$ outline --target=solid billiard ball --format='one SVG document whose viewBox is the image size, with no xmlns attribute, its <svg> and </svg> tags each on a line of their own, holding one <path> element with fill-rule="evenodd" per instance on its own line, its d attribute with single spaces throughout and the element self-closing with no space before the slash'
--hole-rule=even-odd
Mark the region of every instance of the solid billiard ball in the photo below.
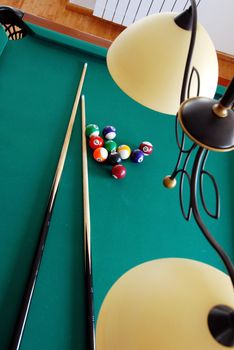
<svg viewBox="0 0 234 350">
<path fill-rule="evenodd" d="M 106 139 L 111 140 L 115 138 L 116 136 L 116 128 L 112 126 L 106 126 L 103 130 L 103 135 Z"/>
<path fill-rule="evenodd" d="M 136 149 L 132 151 L 131 156 L 131 160 L 135 163 L 141 163 L 144 159 L 144 152 L 139 149 Z"/>
<path fill-rule="evenodd" d="M 117 147 L 117 145 L 115 141 L 111 140 L 107 140 L 105 143 L 105 148 L 106 148 L 108 152 L 115 152 Z"/>
<path fill-rule="evenodd" d="M 108 151 L 103 147 L 98 147 L 100 148 L 95 149 L 93 153 L 93 158 L 98 162 L 103 162 L 107 159 L 108 155 Z"/>
<path fill-rule="evenodd" d="M 86 126 L 86 136 L 90 138 L 90 137 L 94 136 L 98 136 L 100 132 L 99 127 L 95 124 L 90 124 Z"/>
<path fill-rule="evenodd" d="M 116 179 L 121 179 L 125 177 L 126 175 L 126 169 L 123 165 L 119 164 L 115 165 L 112 169 L 112 176 Z"/>
<path fill-rule="evenodd" d="M 131 151 L 130 147 L 127 145 L 120 145 L 117 149 L 118 152 L 123 160 L 128 159 L 130 157 Z"/>
<path fill-rule="evenodd" d="M 110 153 L 108 159 L 108 160 L 111 165 L 115 165 L 121 163 L 122 160 L 120 154 L 117 152 L 112 152 L 114 153 Z"/>
<path fill-rule="evenodd" d="M 89 144 L 90 148 L 95 149 L 99 147 L 102 147 L 104 144 L 104 140 L 99 136 L 92 136 L 89 140 Z"/>
<path fill-rule="evenodd" d="M 146 141 L 144 141 L 140 144 L 139 148 L 142 152 L 143 151 L 145 156 L 146 156 L 150 155 L 153 151 L 153 146 L 150 142 Z"/>
</svg>

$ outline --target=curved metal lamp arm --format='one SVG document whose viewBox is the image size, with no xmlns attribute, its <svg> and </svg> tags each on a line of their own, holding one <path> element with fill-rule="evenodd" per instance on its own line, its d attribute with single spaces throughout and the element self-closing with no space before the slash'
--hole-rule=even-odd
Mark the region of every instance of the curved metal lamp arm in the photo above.
<svg viewBox="0 0 234 350">
<path fill-rule="evenodd" d="M 197 188 L 198 182 L 203 207 L 209 216 L 217 219 L 219 215 L 219 197 L 218 188 L 214 178 L 209 172 L 204 170 L 205 163 L 208 153 L 203 147 L 199 147 L 194 162 L 191 177 L 186 170 L 186 169 L 191 153 L 197 146 L 195 142 L 187 151 L 185 148 L 185 134 L 183 131 L 181 141 L 179 141 L 178 132 L 178 117 L 176 117 L 176 138 L 179 149 L 179 153 L 175 168 L 171 175 L 166 177 L 164 180 L 164 185 L 169 188 L 175 187 L 176 182 L 175 178 L 179 173 L 181 177 L 180 182 L 180 203 L 182 214 L 186 220 L 190 220 L 190 215 L 192 212 L 196 222 L 203 234 L 219 255 L 226 267 L 232 281 L 233 286 L 234 288 L 234 268 L 230 259 L 225 252 L 219 245 L 211 235 L 203 222 L 198 209 Z M 190 90 L 191 75 L 189 79 L 189 72 L 196 38 L 197 22 L 197 9 L 195 0 L 190 0 L 191 4 L 190 8 L 175 18 L 175 23 L 182 28 L 186 30 L 191 29 L 191 37 L 186 62 L 181 91 L 180 101 L 182 104 L 185 100 L 187 86 Z M 204 174 L 208 175 L 212 181 L 215 189 L 216 199 L 216 213 L 212 215 L 206 207 L 203 194 L 202 178 Z M 183 202 L 183 180 L 186 174 L 190 187 L 190 199 L 189 208 L 187 214 L 185 212 Z M 233 102 L 234 90 L 234 78 L 231 86 L 221 100 L 223 105 L 230 108 Z M 197 95 L 199 95 L 199 87 L 200 83 L 199 72 L 193 67 L 191 76 L 195 70 L 198 80 L 198 86 Z M 182 167 L 180 166 L 184 153 L 186 156 Z"/>
<path fill-rule="evenodd" d="M 194 0 L 190 0 L 191 4 L 191 7 L 183 13 L 175 18 L 175 23 L 181 27 L 186 30 L 191 30 L 191 35 L 189 47 L 185 66 L 182 84 L 180 98 L 180 105 L 184 102 L 186 98 L 186 88 L 188 89 L 187 93 L 188 97 L 191 84 L 192 76 L 194 72 L 196 73 L 198 82 L 197 95 L 198 97 L 200 90 L 200 80 L 199 73 L 194 66 L 191 73 L 189 77 L 189 72 L 190 68 L 196 39 L 197 23 L 197 9 L 196 4 Z M 181 142 L 179 142 L 178 137 L 178 117 L 176 116 L 175 126 L 177 143 L 180 151 L 178 157 L 176 165 L 171 175 L 170 174 L 170 179 L 173 181 L 179 172 L 179 168 L 183 154 L 191 151 L 189 150 L 185 150 L 185 135 L 183 131 L 182 133 Z"/>
<path fill-rule="evenodd" d="M 192 57 L 194 49 L 196 39 L 197 25 L 197 9 L 196 5 L 195 0 L 190 0 L 191 4 L 191 8 L 192 12 L 191 14 L 192 18 L 191 17 L 192 25 L 191 32 L 191 36 L 188 53 L 186 61 L 183 79 L 180 98 L 180 103 L 184 102 L 186 94 L 186 88 L 188 84 L 189 76 L 189 71 L 191 64 Z"/>
<path fill-rule="evenodd" d="M 227 270 L 232 282 L 234 288 L 234 267 L 229 257 L 222 248 L 211 235 L 207 228 L 202 220 L 198 207 L 197 192 L 197 187 L 199 176 L 200 171 L 202 163 L 202 159 L 204 155 L 205 149 L 199 146 L 194 162 L 192 170 L 191 179 L 191 183 L 190 187 L 191 191 L 191 204 L 192 212 L 197 224 L 205 237 L 212 246 L 220 256 Z"/>
</svg>

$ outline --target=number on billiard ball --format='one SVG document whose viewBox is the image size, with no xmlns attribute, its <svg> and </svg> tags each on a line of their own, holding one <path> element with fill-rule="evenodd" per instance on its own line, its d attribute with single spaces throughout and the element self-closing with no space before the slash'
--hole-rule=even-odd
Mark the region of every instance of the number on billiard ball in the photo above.
<svg viewBox="0 0 234 350">
<path fill-rule="evenodd" d="M 146 141 L 144 141 L 140 144 L 139 149 L 145 153 L 143 154 L 147 156 L 150 155 L 153 151 L 153 146 L 150 142 Z"/>
<path fill-rule="evenodd" d="M 99 147 L 102 147 L 104 144 L 104 140 L 99 136 L 92 136 L 89 140 L 89 144 L 90 148 L 95 149 Z"/>
<path fill-rule="evenodd" d="M 103 147 L 98 147 L 100 148 L 95 149 L 93 153 L 93 158 L 98 162 L 103 162 L 107 159 L 108 155 L 108 154 L 107 150 Z"/>
</svg>

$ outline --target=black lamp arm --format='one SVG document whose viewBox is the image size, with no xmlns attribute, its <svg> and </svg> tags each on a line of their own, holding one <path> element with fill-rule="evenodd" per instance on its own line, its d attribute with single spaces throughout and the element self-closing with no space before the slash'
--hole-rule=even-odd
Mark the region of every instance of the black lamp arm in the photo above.
<svg viewBox="0 0 234 350">
<path fill-rule="evenodd" d="M 181 91 L 180 99 L 180 103 L 184 102 L 186 94 L 186 89 L 188 85 L 189 76 L 189 72 L 191 64 L 192 57 L 194 49 L 196 39 L 197 23 L 197 9 L 196 4 L 194 0 L 190 0 L 191 4 L 191 6 L 188 11 L 187 14 L 188 18 L 191 28 L 191 37 L 187 56 L 184 73 Z M 179 25 L 177 20 L 175 17 L 175 22 Z M 183 28 L 188 30 L 188 28 Z"/>
<path fill-rule="evenodd" d="M 227 89 L 222 98 L 221 98 L 219 103 L 224 107 L 228 108 L 232 108 L 232 107 L 234 103 L 234 77 L 233 77 Z"/>
<path fill-rule="evenodd" d="M 191 30 L 191 35 L 189 47 L 185 66 L 182 84 L 180 98 L 180 105 L 184 102 L 186 98 L 186 88 L 187 90 L 187 95 L 189 95 L 192 77 L 195 72 L 198 82 L 197 95 L 199 95 L 200 89 L 200 78 L 198 70 L 194 66 L 191 73 L 189 78 L 189 72 L 196 39 L 197 23 L 197 9 L 196 4 L 194 0 L 190 0 L 191 6 L 187 10 L 175 17 L 175 23 L 180 27 L 185 30 Z M 176 138 L 178 146 L 180 151 L 176 165 L 170 177 L 171 181 L 173 181 L 179 172 L 180 165 L 183 154 L 190 152 L 185 149 L 185 136 L 183 131 L 182 134 L 181 141 L 178 140 L 178 117 L 176 116 L 175 126 L 176 132 Z M 190 217 L 190 215 L 184 216 L 187 221 Z"/>
<path fill-rule="evenodd" d="M 191 182 L 190 186 L 191 192 L 191 204 L 192 212 L 197 224 L 205 237 L 219 255 L 223 262 L 227 270 L 232 282 L 234 288 L 234 267 L 230 259 L 226 253 L 220 245 L 216 241 L 212 236 L 203 222 L 198 208 L 197 191 L 197 187 L 199 175 L 200 170 L 203 156 L 206 151 L 203 147 L 199 147 L 194 162 L 191 175 Z"/>
</svg>

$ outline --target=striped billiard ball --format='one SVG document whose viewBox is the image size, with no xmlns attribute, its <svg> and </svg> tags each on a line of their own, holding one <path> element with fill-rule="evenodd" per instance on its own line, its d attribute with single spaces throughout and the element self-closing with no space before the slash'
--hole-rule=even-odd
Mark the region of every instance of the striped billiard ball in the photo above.
<svg viewBox="0 0 234 350">
<path fill-rule="evenodd" d="M 107 159 L 108 155 L 108 151 L 103 147 L 98 147 L 100 148 L 95 149 L 93 153 L 93 158 L 98 162 L 103 162 Z"/>
<path fill-rule="evenodd" d="M 143 151 L 145 156 L 146 156 L 150 155 L 153 151 L 153 146 L 150 142 L 146 141 L 144 141 L 140 144 L 139 148 L 142 152 Z"/>
<path fill-rule="evenodd" d="M 106 126 L 103 130 L 103 135 L 106 139 L 111 140 L 115 138 L 116 136 L 116 128 L 112 126 Z"/>
<path fill-rule="evenodd" d="M 127 145 L 120 145 L 117 149 L 118 152 L 123 160 L 128 159 L 130 157 L 131 151 L 130 147 Z"/>
<path fill-rule="evenodd" d="M 95 124 L 90 124 L 86 126 L 86 136 L 90 138 L 90 137 L 94 136 L 98 136 L 100 132 L 99 127 Z"/>
</svg>

